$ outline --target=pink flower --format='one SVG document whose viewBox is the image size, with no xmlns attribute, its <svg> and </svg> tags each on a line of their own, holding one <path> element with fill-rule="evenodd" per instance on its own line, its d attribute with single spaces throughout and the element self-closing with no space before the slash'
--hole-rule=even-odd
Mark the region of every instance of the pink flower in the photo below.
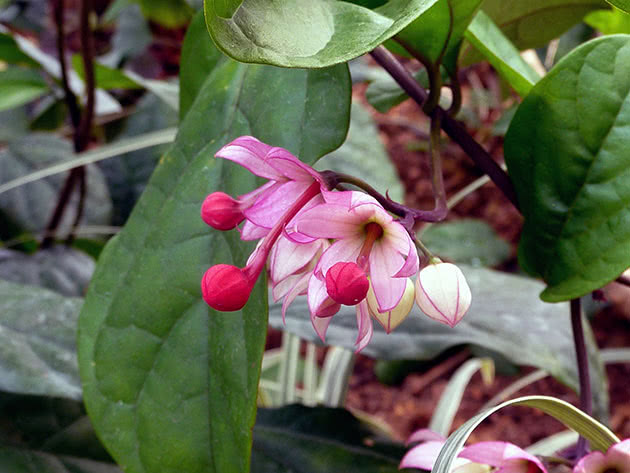
<svg viewBox="0 0 630 473">
<path fill-rule="evenodd" d="M 335 283 L 338 275 L 328 276 L 329 270 L 339 263 L 352 263 L 368 277 L 377 303 L 378 312 L 385 313 L 397 308 L 407 288 L 407 278 L 418 270 L 418 258 L 414 243 L 403 226 L 399 223 L 373 198 L 363 193 L 349 192 L 323 192 L 324 202 L 304 211 L 296 221 L 295 228 L 298 233 L 314 239 L 322 238 L 335 240 L 331 246 L 323 253 L 309 281 L 308 298 L 312 322 L 319 336 L 323 339 L 332 315 L 337 313 L 342 302 L 347 303 L 336 290 Z M 359 299 L 357 307 L 357 319 L 359 334 L 356 344 L 358 352 L 366 346 L 372 336 L 373 330 L 368 304 L 365 298 L 366 293 L 356 294 L 360 297 L 351 297 L 353 304 Z M 356 282 L 362 279 L 353 266 L 347 266 L 343 268 L 353 268 L 353 277 Z"/>
<path fill-rule="evenodd" d="M 255 175 L 268 179 L 267 183 L 251 192 L 238 198 L 239 209 L 247 220 L 240 234 L 243 240 L 252 240 L 264 237 L 284 214 L 309 187 L 313 182 L 318 182 L 321 189 L 326 189 L 324 181 L 318 172 L 302 162 L 285 149 L 268 145 L 251 136 L 242 136 L 221 148 L 214 156 L 235 162 L 247 169 Z"/>
<path fill-rule="evenodd" d="M 471 305 L 471 291 L 461 270 L 456 266 L 450 263 L 438 262 L 430 264 L 425 267 L 419 272 L 416 282 L 416 301 L 421 310 L 430 318 L 453 327 L 461 320 Z"/>
<path fill-rule="evenodd" d="M 202 208 L 202 218 L 215 229 L 229 230 L 245 219 L 245 223 L 241 232 L 241 239 L 247 240 L 263 238 L 243 269 L 228 265 L 216 265 L 207 271 L 202 280 L 202 294 L 205 301 L 216 310 L 232 311 L 241 309 L 247 301 L 256 281 L 263 269 L 272 250 L 276 248 L 274 255 L 271 259 L 271 276 L 276 294 L 282 294 L 289 300 L 306 290 L 306 282 L 300 282 L 307 271 L 307 266 L 312 259 L 320 255 L 326 242 L 298 235 L 290 230 L 292 220 L 301 212 L 322 201 L 321 192 L 326 189 L 324 181 L 318 173 L 285 150 L 267 145 L 252 137 L 239 137 L 219 150 L 216 156 L 236 162 L 257 175 L 270 179 L 266 184 L 236 200 L 225 194 L 218 192 L 207 197 Z"/>
<path fill-rule="evenodd" d="M 625 439 L 609 448 L 605 454 L 598 451 L 590 453 L 581 459 L 573 469 L 573 473 L 630 473 L 630 439 Z"/>
<path fill-rule="evenodd" d="M 513 444 L 505 442 L 480 442 L 462 449 L 454 463 L 455 468 L 454 473 L 458 473 L 483 471 L 482 466 L 486 465 L 496 468 L 495 473 L 548 473 L 539 459 Z M 439 435 L 426 429 L 415 432 L 410 438 L 409 442 L 421 440 L 425 442 L 412 448 L 402 459 L 399 468 L 418 468 L 428 470 L 432 469 L 445 442 Z"/>
</svg>

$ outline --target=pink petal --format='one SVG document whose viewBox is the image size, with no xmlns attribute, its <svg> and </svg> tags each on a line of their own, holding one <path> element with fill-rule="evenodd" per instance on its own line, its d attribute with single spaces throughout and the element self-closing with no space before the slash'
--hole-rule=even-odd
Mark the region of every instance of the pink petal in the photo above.
<svg viewBox="0 0 630 473">
<path fill-rule="evenodd" d="M 275 187 L 278 187 L 283 184 L 276 181 L 268 181 L 267 183 L 246 194 L 242 195 L 238 197 L 244 208 L 246 208 L 254 204 L 254 203 L 259 196 L 267 192 L 273 192 Z"/>
<path fill-rule="evenodd" d="M 325 282 L 319 279 L 316 275 L 312 275 L 309 280 L 308 289 L 308 301 L 311 317 L 326 318 L 330 318 L 338 312 L 341 306 L 329 297 L 327 291 Z"/>
<path fill-rule="evenodd" d="M 282 315 L 283 323 L 286 324 L 285 317 L 286 311 L 290 305 L 296 297 L 304 292 L 308 288 L 309 280 L 312 274 L 313 273 L 305 273 L 300 277 L 292 288 L 287 294 L 282 306 Z M 325 328 L 323 332 L 325 336 Z"/>
<path fill-rule="evenodd" d="M 503 473 L 535 473 L 530 468 L 531 463 L 538 467 L 538 472 L 547 473 L 545 468 L 538 458 L 532 455 L 513 444 L 505 442 L 491 441 L 486 442 L 480 442 L 465 448 L 460 452 L 459 457 L 467 459 L 477 463 L 487 464 L 496 467 L 502 467 Z"/>
<path fill-rule="evenodd" d="M 333 204 L 322 204 L 304 212 L 296 222 L 296 230 L 299 232 L 315 238 L 346 238 L 360 235 L 362 219 L 353 214 L 345 207 Z"/>
<path fill-rule="evenodd" d="M 256 225 L 250 221 L 246 220 L 244 224 L 242 229 L 238 228 L 241 234 L 241 239 L 245 241 L 257 240 L 262 238 L 269 233 L 270 229 Z"/>
<path fill-rule="evenodd" d="M 309 166 L 301 161 L 285 149 L 281 148 L 273 148 L 269 154 L 269 163 L 280 173 L 287 179 L 292 180 L 299 180 L 311 182 L 315 180 L 319 182 L 323 185 L 323 181 L 319 173 Z"/>
<path fill-rule="evenodd" d="M 322 255 L 316 267 L 316 272 L 322 273 L 324 276 L 333 265 L 339 262 L 355 262 L 359 254 L 363 244 L 363 240 L 359 238 L 339 240 L 332 244 Z"/>
<path fill-rule="evenodd" d="M 216 157 L 230 160 L 239 164 L 247 169 L 254 174 L 261 177 L 273 180 L 284 180 L 284 176 L 268 163 L 266 158 L 268 153 L 274 148 L 250 136 L 242 136 L 221 148 L 215 155 Z"/>
<path fill-rule="evenodd" d="M 297 272 L 311 262 L 317 253 L 321 248 L 321 243 L 317 240 L 308 244 L 298 244 L 293 242 L 282 236 L 281 236 L 273 246 L 269 256 L 271 280 L 277 283 Z"/>
<path fill-rule="evenodd" d="M 589 454 L 581 459 L 574 469 L 572 473 L 604 473 L 609 469 L 622 473 L 630 473 L 630 438 L 616 444 L 609 448 L 606 454 L 597 451 Z"/>
<path fill-rule="evenodd" d="M 289 181 L 277 187 L 273 187 L 273 191 L 260 196 L 252 206 L 244 210 L 243 212 L 247 219 L 260 226 L 269 228 L 273 227 L 304 192 L 309 187 L 310 183 L 299 181 Z"/>
<path fill-rule="evenodd" d="M 377 242 L 372 249 L 369 259 L 370 264 L 369 271 L 370 278 L 372 285 L 379 307 L 379 312 L 386 312 L 393 309 L 400 301 L 404 293 L 406 286 L 406 278 L 399 278 L 393 277 L 404 265 L 404 259 L 396 250 L 381 243 Z"/>
<path fill-rule="evenodd" d="M 358 353 L 366 347 L 371 339 L 373 334 L 373 327 L 372 320 L 369 314 L 367 302 L 365 299 L 359 303 L 357 307 L 357 313 L 358 335 L 355 345 L 356 349 L 354 353 Z"/>
<path fill-rule="evenodd" d="M 412 443 L 422 442 L 433 441 L 445 442 L 446 438 L 440 434 L 427 428 L 423 428 L 413 432 L 406 442 L 406 446 Z"/>
<path fill-rule="evenodd" d="M 417 252 L 413 243 L 410 238 L 410 243 L 409 250 L 406 256 L 405 263 L 401 269 L 393 277 L 409 277 L 417 273 L 419 268 L 419 258 Z"/>
<path fill-rule="evenodd" d="M 325 338 L 327 329 L 330 324 L 332 317 L 319 317 L 311 315 L 311 321 L 314 328 L 321 340 L 325 343 Z"/>
<path fill-rule="evenodd" d="M 414 447 L 410 450 L 407 453 L 403 458 L 399 466 L 399 469 L 406 468 L 415 468 L 427 470 L 431 470 L 444 444 L 444 441 L 429 441 Z"/>
</svg>

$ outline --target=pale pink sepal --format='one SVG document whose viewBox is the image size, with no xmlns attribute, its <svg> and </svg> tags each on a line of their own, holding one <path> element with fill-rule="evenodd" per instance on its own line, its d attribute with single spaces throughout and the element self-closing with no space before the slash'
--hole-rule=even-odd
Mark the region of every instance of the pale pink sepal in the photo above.
<svg viewBox="0 0 630 473">
<path fill-rule="evenodd" d="M 279 283 L 291 275 L 299 271 L 310 263 L 318 252 L 322 247 L 323 240 L 316 240 L 307 244 L 299 244 L 281 236 L 272 248 L 269 256 L 270 276 L 274 283 Z"/>
<path fill-rule="evenodd" d="M 355 353 L 358 353 L 366 347 L 371 339 L 373 334 L 373 325 L 368 308 L 367 302 L 365 299 L 357 305 L 357 313 L 358 335 L 355 345 Z"/>
<path fill-rule="evenodd" d="M 433 440 L 422 443 L 410 449 L 401 461 L 399 468 L 416 468 L 430 471 L 432 469 L 445 442 L 438 440 Z M 461 458 L 456 458 L 453 463 L 454 468 L 460 467 L 469 463 L 469 461 Z"/>
<path fill-rule="evenodd" d="M 423 428 L 415 431 L 409 437 L 406 442 L 406 445 L 409 445 L 413 443 L 425 442 L 430 441 L 434 441 L 445 442 L 446 438 L 442 435 L 432 430 L 427 428 Z"/>
<path fill-rule="evenodd" d="M 589 454 L 582 458 L 574 468 L 573 473 L 604 473 L 608 470 L 612 470 L 618 473 L 630 473 L 630 438 L 611 446 L 605 454 L 597 451 Z"/>
<path fill-rule="evenodd" d="M 310 277 L 312 273 L 305 273 L 299 277 L 291 289 L 287 293 L 282 305 L 282 316 L 283 324 L 286 324 L 285 315 L 286 317 L 286 312 L 291 303 L 295 300 L 296 297 L 302 294 L 307 290 Z M 325 329 L 324 332 L 325 335 Z"/>
<path fill-rule="evenodd" d="M 314 274 L 309 278 L 308 291 L 308 296 L 307 298 L 310 312 L 312 317 L 325 318 L 329 318 L 336 314 L 340 309 L 341 306 L 329 297 L 325 282 Z"/>
<path fill-rule="evenodd" d="M 501 473 L 547 473 L 547 471 L 539 459 L 515 445 L 510 443 L 497 441 L 488 441 L 474 444 L 465 448 L 460 452 L 459 457 L 478 463 L 490 465 L 499 468 Z"/>
<path fill-rule="evenodd" d="M 254 174 L 258 176 L 272 180 L 283 180 L 284 176 L 273 167 L 267 160 L 267 155 L 274 148 L 250 136 L 241 136 L 221 148 L 215 155 L 216 157 L 230 160 L 244 167 Z"/>
</svg>

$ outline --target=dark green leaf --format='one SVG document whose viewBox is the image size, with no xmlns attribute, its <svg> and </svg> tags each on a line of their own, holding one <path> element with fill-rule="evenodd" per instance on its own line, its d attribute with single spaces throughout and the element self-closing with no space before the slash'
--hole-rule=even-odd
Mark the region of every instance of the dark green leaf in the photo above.
<svg viewBox="0 0 630 473">
<path fill-rule="evenodd" d="M 0 32 L 0 60 L 9 64 L 32 66 L 38 66 L 38 64 L 27 55 L 23 53 L 16 42 L 10 34 L 6 33 Z"/>
<path fill-rule="evenodd" d="M 32 134 L 10 142 L 9 147 L 0 151 L 0 182 L 5 182 L 57 163 L 71 159 L 73 155 L 71 143 L 49 134 Z M 56 204 L 58 194 L 66 177 L 65 175 L 57 175 L 36 181 L 0 194 L 0 210 L 28 231 L 38 232 L 44 229 Z M 103 174 L 95 165 L 88 165 L 87 170 L 87 191 L 84 215 L 81 223 L 95 225 L 108 225 L 110 218 L 112 205 Z M 61 233 L 69 229 L 75 218 L 79 194 L 74 192 L 60 226 Z"/>
<path fill-rule="evenodd" d="M 489 348 L 504 355 L 517 364 L 542 368 L 564 383 L 576 389 L 579 385 L 569 314 L 568 304 L 546 304 L 535 297 L 544 285 L 532 279 L 480 268 L 462 267 L 473 294 L 472 305 L 465 317 L 456 327 L 452 328 L 429 319 L 415 306 L 408 318 L 393 332 L 388 335 L 376 324 L 374 336 L 362 353 L 378 359 L 431 359 L 450 347 L 463 344 L 471 344 Z M 327 334 L 327 344 L 353 349 L 356 336 L 356 308 L 343 306 L 340 313 L 334 317 Z M 311 324 L 305 297 L 294 302 L 287 313 L 286 329 L 304 339 L 314 341 L 319 340 Z M 607 400 L 606 390 L 600 387 L 606 383 L 606 376 L 590 330 L 587 337 L 596 403 L 600 412 L 606 412 Z M 270 306 L 270 322 L 274 327 L 283 328 L 280 307 L 275 304 Z"/>
<path fill-rule="evenodd" d="M 32 121 L 30 125 L 30 129 L 36 131 L 54 131 L 63 125 L 67 117 L 67 107 L 64 100 L 53 96 L 49 96 L 41 100 L 37 105 L 34 111 L 35 118 Z"/>
<path fill-rule="evenodd" d="M 7 110 L 30 102 L 44 95 L 49 90 L 48 86 L 40 74 L 34 70 L 12 67 L 0 72 L 0 89 L 2 92 L 0 95 L 0 111 Z"/>
<path fill-rule="evenodd" d="M 450 74 L 455 74 L 458 55 L 464 33 L 483 0 L 439 0 L 433 6 L 398 34 L 397 36 L 411 46 L 432 63 L 436 63 L 440 59 Z M 398 53 L 405 53 L 404 49 L 395 42 L 391 42 L 388 47 Z"/>
<path fill-rule="evenodd" d="M 96 462 L 88 460 L 70 457 L 57 457 L 49 454 L 27 450 L 23 450 L 6 447 L 0 447 L 0 471 L 9 473 L 122 473 L 120 469 L 111 464 Z"/>
<path fill-rule="evenodd" d="M 53 290 L 65 296 L 74 297 L 83 296 L 91 278 L 94 268 L 94 262 L 90 257 L 83 253 L 64 246 L 60 246 L 40 251 L 32 255 L 27 255 L 22 252 L 0 249 L 0 279 L 11 281 L 17 283 L 38 286 Z"/>
<path fill-rule="evenodd" d="M 627 13 L 630 13 L 630 0 L 605 0 L 609 3 L 613 5 L 619 9 Z"/>
<path fill-rule="evenodd" d="M 319 170 L 333 170 L 338 172 L 350 174 L 363 180 L 374 186 L 377 190 L 383 193 L 388 191 L 391 198 L 396 201 L 402 201 L 404 196 L 402 184 L 395 168 L 391 161 L 383 144 L 379 137 L 379 132 L 369 112 L 360 103 L 353 103 L 352 108 L 350 126 L 347 139 L 339 149 L 321 159 L 315 167 Z"/>
<path fill-rule="evenodd" d="M 491 226 L 483 221 L 471 219 L 464 219 L 451 222 L 434 224 L 421 234 L 421 239 L 425 245 L 438 256 L 459 264 L 466 264 L 474 266 L 497 266 L 507 260 L 511 254 L 511 249 L 509 244 L 498 236 Z"/>
<path fill-rule="evenodd" d="M 585 22 L 602 33 L 607 35 L 614 34 L 630 34 L 630 14 L 624 12 L 618 9 L 609 9 L 607 10 L 599 10 L 589 13 L 585 18 Z"/>
<path fill-rule="evenodd" d="M 225 314 L 212 311 L 200 297 L 200 280 L 205 270 L 214 263 L 244 264 L 253 245 L 240 242 L 237 231 L 222 233 L 209 229 L 199 218 L 200 205 L 207 194 L 218 189 L 237 196 L 256 187 L 256 177 L 232 163 L 212 157 L 222 145 L 240 135 L 252 134 L 267 142 L 286 147 L 309 163 L 340 145 L 346 136 L 350 98 L 350 79 L 346 65 L 320 70 L 291 70 L 224 61 L 210 73 L 182 123 L 176 144 L 164 155 L 122 232 L 110 241 L 101 256 L 80 320 L 79 355 L 87 409 L 101 439 L 127 473 L 210 472 L 248 472 L 251 435 L 256 409 L 257 387 L 266 333 L 266 286 L 260 280 L 243 311 Z"/>
<path fill-rule="evenodd" d="M 604 0 L 484 0 L 481 8 L 513 43 L 520 50 L 543 46 L 549 41 L 558 37 L 572 26 L 580 22 L 587 13 L 593 10 L 603 8 L 607 5 Z M 481 59 L 480 55 L 471 52 L 469 47 L 462 51 L 464 63 L 470 64 Z"/>
<path fill-rule="evenodd" d="M 615 278 L 630 265 L 630 253 L 626 250 L 630 237 L 630 189 L 627 185 L 630 174 L 630 156 L 627 151 L 630 140 L 630 36 L 618 35 L 594 40 L 575 50 L 556 65 L 549 74 L 537 84 L 519 108 L 506 135 L 505 156 L 517 193 L 525 221 L 519 249 L 519 261 L 528 272 L 542 277 L 549 285 L 540 297 L 548 301 L 561 301 L 579 297 L 601 287 Z"/>
<path fill-rule="evenodd" d="M 114 89 L 141 89 L 142 86 L 130 78 L 121 70 L 112 68 L 96 62 L 94 65 L 94 69 L 95 79 L 97 87 L 107 90 Z M 72 66 L 82 80 L 85 80 L 85 71 L 82 56 L 78 54 L 74 54 L 72 57 Z"/>
<path fill-rule="evenodd" d="M 373 9 L 341 1 L 315 2 L 308 0 L 285 0 L 273 3 L 257 0 L 205 0 L 205 7 L 207 26 L 216 44 L 227 54 L 240 61 L 270 64 L 288 67 L 323 67 L 344 62 L 364 54 L 399 32 L 434 5 L 437 0 L 391 0 Z"/>
<path fill-rule="evenodd" d="M 82 303 L 81 299 L 67 298 L 53 292 L 33 286 L 24 286 L 0 280 L 0 389 L 9 392 L 53 396 L 81 400 L 81 387 L 78 375 L 75 347 L 75 334 L 78 313 Z"/>
<path fill-rule="evenodd" d="M 469 26 L 465 36 L 468 41 L 488 60 L 501 75 L 514 89 L 521 96 L 526 96 L 540 77 L 522 58 L 516 48 L 497 26 L 488 15 L 481 10 Z"/>
<path fill-rule="evenodd" d="M 299 405 L 292 405 L 277 409 L 260 409 L 254 430 L 254 443 L 252 455 L 252 471 L 259 473 L 283 472 L 318 473 L 324 471 L 356 473 L 398 473 L 398 465 L 406 449 L 401 445 L 379 443 L 372 433 L 357 419 L 346 410 L 319 407 L 311 408 Z"/>
<path fill-rule="evenodd" d="M 118 156 L 112 159 L 101 161 L 98 165 L 105 175 L 114 206 L 112 221 L 112 225 L 123 225 L 145 187 L 160 157 L 169 147 L 164 145 L 135 151 Z M 148 94 L 138 102 L 135 113 L 128 118 L 124 124 L 124 129 L 117 135 L 118 139 L 129 138 L 153 131 L 166 129 L 177 124 L 177 113 L 153 94 Z"/>
</svg>

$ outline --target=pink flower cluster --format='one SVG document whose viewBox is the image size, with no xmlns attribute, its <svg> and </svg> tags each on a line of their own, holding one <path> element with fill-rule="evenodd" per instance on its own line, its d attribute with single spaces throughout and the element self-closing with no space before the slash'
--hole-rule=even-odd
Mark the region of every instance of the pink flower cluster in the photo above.
<svg viewBox="0 0 630 473">
<path fill-rule="evenodd" d="M 201 216 L 208 225 L 223 231 L 238 228 L 243 240 L 260 240 L 244 268 L 221 264 L 212 267 L 204 274 L 201 285 L 203 298 L 212 308 L 222 311 L 239 310 L 245 305 L 259 275 L 267 267 L 275 301 L 283 300 L 282 312 L 284 316 L 289 305 L 298 295 L 307 295 L 312 324 L 323 341 L 332 317 L 340 310 L 341 305 L 355 305 L 358 325 L 357 352 L 365 347 L 373 334 L 372 318 L 376 318 L 388 333 L 400 324 L 411 310 L 415 296 L 420 308 L 430 317 L 452 326 L 459 322 L 470 305 L 470 291 L 460 270 L 449 263 L 430 264 L 420 272 L 415 287 L 409 278 L 419 273 L 419 259 L 415 245 L 407 230 L 372 197 L 361 192 L 329 190 L 322 176 L 284 149 L 267 145 L 252 137 L 243 136 L 221 148 L 215 156 L 236 162 L 254 174 L 268 180 L 264 185 L 236 199 L 220 192 L 209 195 L 202 205 Z"/>
</svg>

